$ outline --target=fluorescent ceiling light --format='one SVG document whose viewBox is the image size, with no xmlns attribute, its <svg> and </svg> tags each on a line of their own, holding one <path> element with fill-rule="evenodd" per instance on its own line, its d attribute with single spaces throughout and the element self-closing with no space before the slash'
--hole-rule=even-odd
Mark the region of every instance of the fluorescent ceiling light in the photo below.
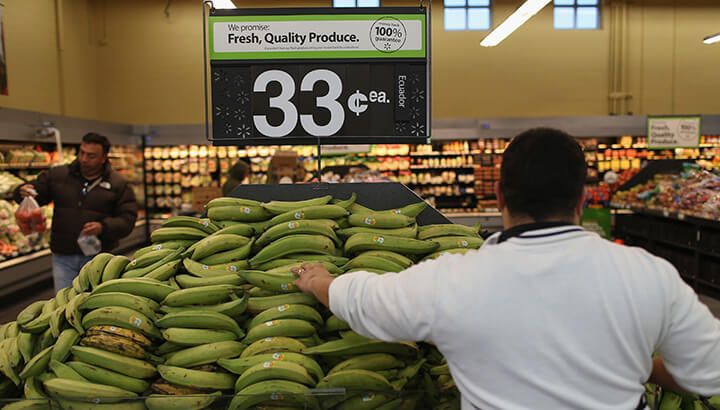
<svg viewBox="0 0 720 410">
<path fill-rule="evenodd" d="M 492 47 L 496 46 L 509 36 L 553 0 L 527 0 L 510 16 L 486 37 L 481 41 L 481 46 L 486 47 Z"/>
<path fill-rule="evenodd" d="M 232 1 L 233 0 L 212 0 L 213 6 L 213 8 L 218 9 L 235 9 L 236 7 Z"/>
<path fill-rule="evenodd" d="M 704 43 L 709 45 L 711 44 L 720 43 L 720 33 L 718 33 L 707 37 L 704 39 Z"/>
</svg>

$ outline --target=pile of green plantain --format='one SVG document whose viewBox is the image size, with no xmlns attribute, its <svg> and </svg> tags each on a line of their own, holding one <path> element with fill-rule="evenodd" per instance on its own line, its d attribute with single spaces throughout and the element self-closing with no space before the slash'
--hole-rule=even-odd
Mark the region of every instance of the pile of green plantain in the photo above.
<svg viewBox="0 0 720 410">
<path fill-rule="evenodd" d="M 402 271 L 414 264 L 447 253 L 463 253 L 483 245 L 477 228 L 453 225 L 418 226 L 415 219 L 426 207 L 424 201 L 398 209 L 377 211 L 356 204 L 356 195 L 339 201 L 328 196 L 303 201 L 262 203 L 238 198 L 219 198 L 207 203 L 207 218 L 173 217 L 152 233 L 150 246 L 137 250 L 132 259 L 101 252 L 84 266 L 70 288 L 61 289 L 53 299 L 31 303 L 11 322 L 0 326 L 0 397 L 21 400 L 7 405 L 6 409 L 134 409 L 273 408 L 374 409 L 459 408 L 459 395 L 442 356 L 429 344 L 381 342 L 358 335 L 313 298 L 298 291 L 291 269 L 307 262 L 320 262 L 334 275 L 363 270 L 381 274 Z"/>
</svg>

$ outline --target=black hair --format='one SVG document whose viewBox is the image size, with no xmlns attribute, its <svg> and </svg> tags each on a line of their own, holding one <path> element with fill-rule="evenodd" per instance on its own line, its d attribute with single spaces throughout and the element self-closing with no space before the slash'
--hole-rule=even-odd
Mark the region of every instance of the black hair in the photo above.
<svg viewBox="0 0 720 410">
<path fill-rule="evenodd" d="M 503 154 L 500 184 L 500 189 L 504 197 L 505 203 L 510 213 L 516 215 L 526 215 L 537 221 L 542 221 L 550 217 L 565 216 L 572 215 L 582 196 L 587 175 L 587 168 L 583 151 L 578 142 L 566 132 L 548 128 L 536 128 L 524 132 L 513 139 Z"/>
<path fill-rule="evenodd" d="M 103 153 L 107 155 L 110 151 L 111 145 L 107 137 L 96 133 L 91 132 L 84 135 L 82 139 L 82 143 L 97 144 L 102 145 Z"/>
</svg>

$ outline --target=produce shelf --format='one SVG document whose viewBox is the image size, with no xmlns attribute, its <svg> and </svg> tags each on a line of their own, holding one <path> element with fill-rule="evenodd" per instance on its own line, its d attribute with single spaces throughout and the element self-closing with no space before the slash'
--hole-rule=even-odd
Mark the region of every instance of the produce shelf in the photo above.
<svg viewBox="0 0 720 410">
<path fill-rule="evenodd" d="M 405 185 L 412 186 L 445 186 L 466 185 L 475 185 L 475 182 L 461 182 L 457 181 L 459 182 L 447 183 L 409 183 Z"/>
<path fill-rule="evenodd" d="M 410 168 L 412 170 L 445 170 L 466 169 L 474 169 L 475 167 L 471 165 L 470 166 L 448 167 L 429 167 L 425 166 L 411 165 Z"/>
<path fill-rule="evenodd" d="M 707 251 L 700 249 L 698 249 L 698 253 L 702 254 L 703 255 L 720 259 L 720 253 Z"/>
<path fill-rule="evenodd" d="M 642 247 L 648 251 L 669 261 L 677 268 L 683 278 L 700 293 L 707 293 L 707 288 L 720 292 L 720 254 L 714 251 L 720 241 L 720 222 L 701 218 L 689 217 L 681 213 L 654 210 L 634 209 L 630 214 L 627 209 L 615 211 L 614 237 L 625 240 L 629 244 Z"/>
<path fill-rule="evenodd" d="M 0 170 L 41 170 L 48 169 L 53 165 L 45 164 L 38 164 L 34 165 L 32 164 L 28 165 L 6 164 L 0 164 Z"/>
</svg>

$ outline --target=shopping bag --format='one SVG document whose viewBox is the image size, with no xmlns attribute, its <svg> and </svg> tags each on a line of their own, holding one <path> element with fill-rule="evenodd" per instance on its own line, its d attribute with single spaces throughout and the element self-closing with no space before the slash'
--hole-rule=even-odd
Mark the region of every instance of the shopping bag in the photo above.
<svg viewBox="0 0 720 410">
<path fill-rule="evenodd" d="M 21 231 L 24 235 L 28 235 L 34 232 L 43 233 L 46 229 L 46 219 L 43 211 L 35 199 L 31 196 L 27 196 L 23 200 L 15 213 L 16 221 Z"/>
</svg>

